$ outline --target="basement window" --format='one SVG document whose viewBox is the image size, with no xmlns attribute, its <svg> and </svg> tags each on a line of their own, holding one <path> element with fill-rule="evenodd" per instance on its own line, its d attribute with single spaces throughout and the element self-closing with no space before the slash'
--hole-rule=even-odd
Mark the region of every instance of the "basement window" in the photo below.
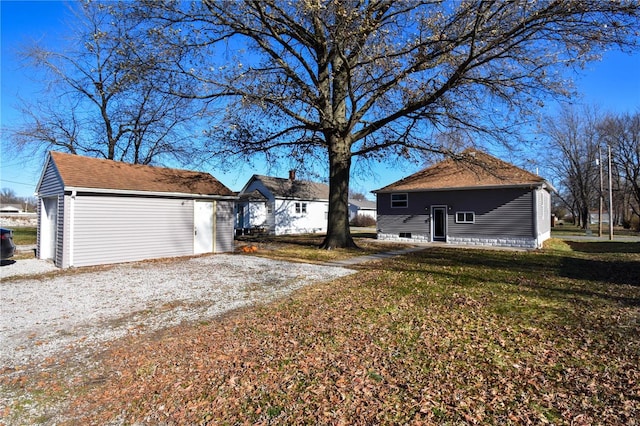
<svg viewBox="0 0 640 426">
<path fill-rule="evenodd" d="M 456 217 L 456 223 L 475 223 L 475 213 L 473 212 L 456 212 L 455 219 Z"/>
<path fill-rule="evenodd" d="M 399 232 L 399 237 L 402 238 L 412 238 L 412 234 L 409 232 L 410 233 L 405 232 L 401 232 L 400 234 Z"/>
</svg>

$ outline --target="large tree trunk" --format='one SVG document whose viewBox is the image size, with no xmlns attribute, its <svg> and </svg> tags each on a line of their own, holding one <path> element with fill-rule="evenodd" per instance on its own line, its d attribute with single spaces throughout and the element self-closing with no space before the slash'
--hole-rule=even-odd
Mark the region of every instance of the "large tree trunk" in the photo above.
<svg viewBox="0 0 640 426">
<path fill-rule="evenodd" d="M 581 210 L 581 214 L 580 214 L 582 222 L 582 229 L 587 230 L 590 228 L 590 216 L 588 207 L 583 207 Z"/>
<path fill-rule="evenodd" d="M 329 250 L 335 248 L 350 248 L 357 247 L 350 234 L 348 202 L 351 155 L 346 141 L 330 141 L 329 146 L 329 209 L 328 214 L 327 233 L 325 239 L 320 247 Z"/>
</svg>

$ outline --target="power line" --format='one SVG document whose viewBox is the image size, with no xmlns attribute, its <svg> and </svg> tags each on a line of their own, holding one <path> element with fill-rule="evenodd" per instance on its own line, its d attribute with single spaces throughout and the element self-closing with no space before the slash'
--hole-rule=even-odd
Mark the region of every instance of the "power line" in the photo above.
<svg viewBox="0 0 640 426">
<path fill-rule="evenodd" d="M 16 184 L 27 186 L 34 186 L 34 184 L 32 183 L 26 183 L 14 181 L 4 179 L 3 178 L 0 182 L 4 182 Z"/>
</svg>

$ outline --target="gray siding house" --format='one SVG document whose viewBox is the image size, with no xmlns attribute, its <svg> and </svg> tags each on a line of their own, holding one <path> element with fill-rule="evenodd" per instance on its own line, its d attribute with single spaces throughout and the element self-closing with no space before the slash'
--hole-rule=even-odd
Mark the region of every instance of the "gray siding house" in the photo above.
<svg viewBox="0 0 640 426">
<path fill-rule="evenodd" d="M 550 237 L 551 224 L 550 193 L 554 188 L 543 178 L 482 152 L 467 149 L 458 158 L 445 160 L 374 192 L 377 196 L 377 235 L 379 239 L 416 242 L 443 242 L 449 244 L 512 247 L 531 249 L 540 248 L 543 242 Z"/>
<path fill-rule="evenodd" d="M 60 268 L 127 262 L 147 259 L 233 251 L 233 213 L 235 198 L 232 192 L 210 174 L 190 171 L 130 164 L 57 152 L 49 152 L 36 190 L 38 209 L 37 258 L 50 259 Z"/>
</svg>

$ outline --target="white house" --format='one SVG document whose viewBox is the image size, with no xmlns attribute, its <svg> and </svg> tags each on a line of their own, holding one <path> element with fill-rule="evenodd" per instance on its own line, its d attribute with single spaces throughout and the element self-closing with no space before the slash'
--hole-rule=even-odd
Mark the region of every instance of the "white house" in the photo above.
<svg viewBox="0 0 640 426">
<path fill-rule="evenodd" d="M 0 205 L 0 213 L 23 213 L 23 211 L 22 206 L 14 204 L 6 204 L 4 205 Z"/>
<path fill-rule="evenodd" d="M 36 191 L 39 200 L 38 211 L 37 255 L 41 259 L 51 259 L 55 265 L 62 268 L 134 261 L 146 259 L 233 251 L 233 208 L 236 197 L 231 190 L 207 173 L 130 164 L 57 152 L 49 152 Z"/>
<path fill-rule="evenodd" d="M 356 216 L 360 215 L 370 217 L 375 220 L 377 215 L 376 202 L 364 199 L 359 200 L 353 199 L 349 199 L 349 220 L 352 221 Z"/>
<path fill-rule="evenodd" d="M 257 175 L 252 176 L 239 194 L 239 200 L 236 205 L 236 234 L 259 233 L 267 233 L 276 235 L 326 232 L 327 225 L 329 189 L 328 185 L 314 182 L 296 179 L 294 171 L 290 171 L 288 179 Z"/>
</svg>

